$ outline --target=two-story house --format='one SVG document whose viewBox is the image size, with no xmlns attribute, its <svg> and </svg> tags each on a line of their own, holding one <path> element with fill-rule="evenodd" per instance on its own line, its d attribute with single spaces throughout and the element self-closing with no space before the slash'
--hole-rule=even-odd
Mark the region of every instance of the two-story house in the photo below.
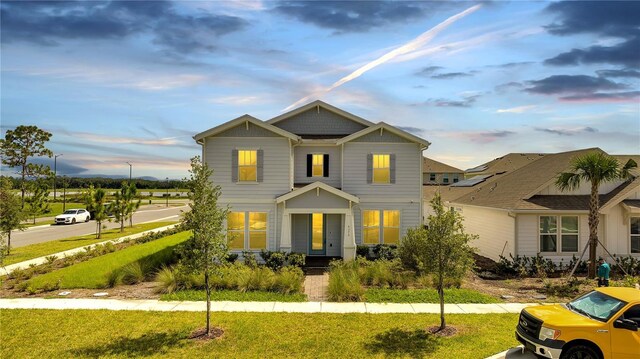
<svg viewBox="0 0 640 359">
<path fill-rule="evenodd" d="M 357 244 L 396 244 L 409 228 L 422 225 L 422 153 L 431 143 L 383 122 L 376 124 L 320 101 L 316 101 L 266 121 L 245 115 L 198 134 L 194 138 L 202 147 L 202 160 L 214 171 L 211 181 L 221 187 L 220 205 L 229 206 L 230 212 L 226 223 L 229 246 L 232 251 L 257 251 L 262 249 L 300 252 L 309 255 L 354 258 Z"/>
</svg>

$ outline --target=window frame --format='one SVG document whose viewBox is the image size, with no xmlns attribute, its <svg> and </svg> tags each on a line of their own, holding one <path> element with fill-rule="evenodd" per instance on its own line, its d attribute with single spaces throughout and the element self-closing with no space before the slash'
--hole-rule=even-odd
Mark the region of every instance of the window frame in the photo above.
<svg viewBox="0 0 640 359">
<path fill-rule="evenodd" d="M 401 217 L 401 209 L 363 209 L 361 214 L 362 216 L 362 221 L 361 244 L 364 245 L 374 246 L 380 244 L 387 244 L 398 245 L 401 238 L 401 230 L 402 226 Z M 397 229 L 398 233 L 398 241 L 395 243 L 386 243 L 384 239 L 384 229 Z M 384 220 L 385 222 L 386 217 L 384 212 L 397 212 L 397 222 L 398 226 L 385 226 Z M 365 242 L 365 237 L 366 229 L 371 229 L 376 227 L 378 236 L 376 243 L 369 243 Z M 365 225 L 365 212 L 375 212 L 378 219 L 377 222 L 377 226 L 369 226 Z"/>
<path fill-rule="evenodd" d="M 386 153 L 372 153 L 372 176 L 371 183 L 377 185 L 382 185 L 391 184 L 391 154 Z M 376 171 L 386 170 L 386 181 L 382 182 L 376 181 Z M 376 157 L 384 157 L 388 166 L 384 167 L 376 167 Z M 381 160 L 378 160 L 378 164 L 379 162 Z"/>
<path fill-rule="evenodd" d="M 537 227 L 538 229 L 538 253 L 553 254 L 561 255 L 578 253 L 580 245 L 580 215 L 564 214 L 566 215 L 538 215 Z M 556 226 L 555 232 L 542 232 L 540 226 L 542 217 L 554 217 Z M 541 235 L 551 235 L 555 236 L 555 251 L 543 251 Z M 577 228 L 577 232 L 564 232 L 562 226 L 562 220 L 566 217 L 572 217 L 576 218 Z M 577 236 L 576 251 L 562 251 L 564 236 Z"/>
<path fill-rule="evenodd" d="M 322 177 L 324 177 L 324 158 L 325 154 L 323 153 L 312 153 L 312 160 L 311 177 L 317 178 Z M 315 172 L 315 171 L 317 167 L 319 167 L 320 173 L 318 176 Z M 320 159 L 319 163 L 316 163 L 316 158 Z"/>
<path fill-rule="evenodd" d="M 429 173 L 429 181 L 435 181 L 437 180 L 437 176 L 436 173 Z"/>
<path fill-rule="evenodd" d="M 258 150 L 254 149 L 238 149 L 238 183 L 252 183 L 258 181 Z M 251 165 L 241 165 L 241 158 L 244 160 L 242 155 L 244 152 L 250 152 L 255 155 L 255 164 Z M 254 179 L 250 180 L 242 179 L 241 175 L 242 169 L 247 168 L 251 168 L 254 167 Z"/>
<path fill-rule="evenodd" d="M 243 244 L 242 248 L 228 248 L 232 251 L 251 251 L 256 252 L 268 248 L 269 215 L 268 211 L 232 211 L 228 213 L 242 213 L 243 222 L 244 226 L 242 230 L 238 229 L 230 230 L 229 225 L 228 216 L 225 225 L 225 238 L 229 244 L 229 233 L 231 232 L 242 233 L 243 237 Z M 265 238 L 265 248 L 251 248 L 251 232 L 264 232 Z M 265 214 L 265 224 L 264 229 L 252 229 L 250 224 L 251 214 Z"/>
<path fill-rule="evenodd" d="M 443 173 L 442 182 L 444 184 L 449 184 L 449 174 L 447 173 Z"/>
<path fill-rule="evenodd" d="M 640 243 L 640 216 L 629 216 L 629 254 L 632 255 L 640 255 L 640 244 L 639 242 L 638 248 L 639 246 L 639 250 L 635 252 L 633 252 L 633 250 L 632 241 L 635 237 Z M 639 232 L 636 234 L 632 233 L 632 221 L 633 219 L 637 219 L 639 223 L 638 222 L 638 226 Z"/>
</svg>

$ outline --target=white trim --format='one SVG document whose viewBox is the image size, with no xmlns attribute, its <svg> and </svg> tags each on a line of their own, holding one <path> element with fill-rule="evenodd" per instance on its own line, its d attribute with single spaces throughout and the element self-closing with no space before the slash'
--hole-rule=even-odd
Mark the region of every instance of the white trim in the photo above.
<svg viewBox="0 0 640 359">
<path fill-rule="evenodd" d="M 238 204 L 271 204 L 275 202 L 275 199 L 265 199 L 245 198 L 220 198 L 219 201 L 222 204 L 233 204 L 237 203 Z"/>
<path fill-rule="evenodd" d="M 345 137 L 340 139 L 335 143 L 340 144 L 349 142 L 362 136 L 377 130 L 386 130 L 396 135 L 404 138 L 416 143 L 420 144 L 424 146 L 423 150 L 428 148 L 431 144 L 431 143 L 423 139 L 404 131 L 383 122 L 380 122 L 374 126 L 369 127 Z"/>
<path fill-rule="evenodd" d="M 333 214 L 347 214 L 351 213 L 351 210 L 347 208 L 343 209 L 335 208 L 326 208 L 322 209 L 314 208 L 293 208 L 289 209 L 285 209 L 283 215 L 296 214 L 310 214 L 314 213 Z"/>
<path fill-rule="evenodd" d="M 204 138 L 220 133 L 237 126 L 242 124 L 243 122 L 250 123 L 263 128 L 274 133 L 284 137 L 289 138 L 295 141 L 299 141 L 300 137 L 296 135 L 284 130 L 277 127 L 264 122 L 249 115 L 246 114 L 235 119 L 229 121 L 205 131 L 197 134 L 193 136 L 194 140 L 198 141 Z"/>
<path fill-rule="evenodd" d="M 549 256 L 556 255 L 571 255 L 579 253 L 581 241 L 580 239 L 581 229 L 580 231 L 581 226 L 580 215 L 571 213 L 566 215 L 566 211 L 564 215 L 560 214 L 541 214 L 537 216 L 537 229 L 538 253 Z M 542 251 L 541 246 L 541 242 L 540 238 L 541 234 L 540 229 L 540 219 L 542 216 L 549 217 L 556 217 L 556 251 Z M 578 233 L 576 234 L 577 238 L 577 250 L 574 252 L 562 251 L 562 217 L 576 217 L 577 221 Z M 544 233 L 549 235 L 553 235 L 553 233 Z M 564 235 L 574 235 L 568 233 Z"/>
<path fill-rule="evenodd" d="M 356 203 L 359 203 L 359 198 L 343 191 L 337 189 L 322 182 L 317 181 L 310 184 L 300 188 L 278 197 L 274 200 L 278 203 L 291 199 L 316 188 L 324 190 L 335 195 Z"/>
<path fill-rule="evenodd" d="M 311 109 L 315 107 L 321 107 L 329 111 L 339 115 L 362 125 L 367 126 L 372 126 L 373 123 L 350 113 L 319 100 L 316 100 L 307 104 L 297 108 L 266 121 L 269 124 L 273 124 L 289 118 L 306 111 Z"/>
</svg>

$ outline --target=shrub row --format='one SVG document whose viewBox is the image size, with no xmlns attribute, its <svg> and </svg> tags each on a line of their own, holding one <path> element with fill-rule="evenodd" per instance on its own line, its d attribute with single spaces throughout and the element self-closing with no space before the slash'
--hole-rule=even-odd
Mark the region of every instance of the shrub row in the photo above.
<svg viewBox="0 0 640 359">
<path fill-rule="evenodd" d="M 571 271 L 577 262 L 576 273 L 582 274 L 587 272 L 587 262 L 583 260 L 578 263 L 578 258 L 574 254 L 565 266 L 563 258 L 557 265 L 551 260 L 545 258 L 539 254 L 531 257 L 516 255 L 515 257 L 510 254 L 508 258 L 501 256 L 496 268 L 497 273 L 501 275 L 510 276 L 525 277 L 529 276 L 544 277 L 555 275 L 565 272 Z M 640 276 L 640 260 L 630 256 L 624 257 L 619 257 L 615 256 L 615 263 L 610 263 L 613 276 L 622 276 L 626 274 L 633 276 Z"/>
</svg>

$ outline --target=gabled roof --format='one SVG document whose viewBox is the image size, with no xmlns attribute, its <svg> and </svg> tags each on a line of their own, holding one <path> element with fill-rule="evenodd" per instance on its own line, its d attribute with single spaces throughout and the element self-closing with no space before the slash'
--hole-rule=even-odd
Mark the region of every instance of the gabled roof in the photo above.
<svg viewBox="0 0 640 359">
<path fill-rule="evenodd" d="M 339 145 L 351 141 L 369 133 L 380 130 L 388 131 L 396 135 L 404 138 L 416 143 L 422 144 L 427 149 L 431 143 L 419 137 L 390 125 L 383 122 L 379 122 L 378 124 L 369 127 L 345 137 L 341 138 L 336 143 Z"/>
<path fill-rule="evenodd" d="M 262 121 L 247 114 L 246 114 L 237 118 L 205 131 L 195 135 L 193 138 L 198 141 L 209 136 L 215 135 L 242 124 L 247 122 L 255 125 L 265 129 L 279 135 L 284 137 L 289 138 L 295 141 L 299 141 L 300 137 L 287 131 L 274 126 Z"/>
<path fill-rule="evenodd" d="M 286 194 L 280 196 L 276 198 L 276 203 L 280 203 L 287 200 L 291 199 L 305 193 L 315 189 L 321 189 L 355 203 L 359 203 L 359 198 L 341 190 L 335 188 L 322 182 L 317 181 L 301 188 L 296 189 Z"/>
<path fill-rule="evenodd" d="M 612 207 L 625 200 L 626 197 L 632 192 L 640 188 L 640 176 L 626 182 L 615 189 L 608 194 L 606 200 L 601 202 L 600 210 L 601 212 L 609 210 Z"/>
<path fill-rule="evenodd" d="M 425 157 L 423 157 L 423 172 L 425 173 L 429 172 L 434 173 L 463 173 L 464 171 L 454 167 L 438 161 Z"/>
<path fill-rule="evenodd" d="M 491 173 L 498 173 L 514 171 L 526 165 L 543 157 L 546 154 L 538 153 L 509 153 L 509 154 L 502 156 L 473 168 L 467 169 L 465 172 L 469 175 Z"/>
<path fill-rule="evenodd" d="M 341 116 L 365 126 L 371 126 L 375 124 L 355 115 L 338 108 L 319 100 L 317 100 L 312 102 L 275 117 L 265 122 L 269 124 L 273 124 L 309 110 L 319 106 L 327 110 L 335 113 Z"/>
</svg>

